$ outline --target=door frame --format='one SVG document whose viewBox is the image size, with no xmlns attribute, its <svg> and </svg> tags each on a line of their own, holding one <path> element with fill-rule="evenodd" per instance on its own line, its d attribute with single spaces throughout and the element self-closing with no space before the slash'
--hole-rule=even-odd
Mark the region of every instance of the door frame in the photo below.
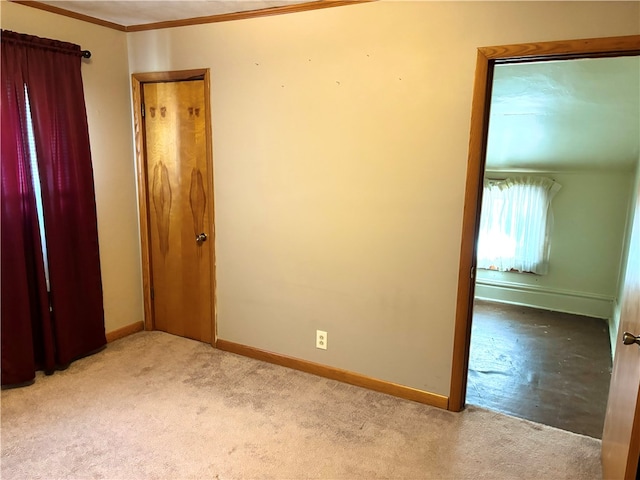
<svg viewBox="0 0 640 480">
<path fill-rule="evenodd" d="M 448 409 L 455 412 L 463 410 L 465 405 L 475 284 L 476 253 L 482 197 L 482 188 L 485 166 L 494 65 L 503 64 L 514 64 L 526 62 L 640 55 L 640 35 L 533 43 L 478 48 L 472 104 L 469 147 L 463 216 L 454 336 L 451 382 Z"/>
<path fill-rule="evenodd" d="M 200 79 L 204 80 L 206 156 L 208 162 L 207 183 L 209 193 L 207 201 L 208 219 L 211 226 L 210 240 L 213 246 L 210 258 L 211 285 L 212 289 L 211 318 L 212 326 L 211 345 L 215 347 L 217 336 L 216 320 L 217 304 L 215 233 L 214 191 L 213 170 L 213 157 L 210 92 L 210 70 L 207 68 L 176 71 L 136 73 L 132 74 L 132 94 L 136 167 L 138 194 L 142 267 L 144 322 L 145 330 L 155 330 L 155 322 L 151 287 L 152 283 L 151 258 L 151 240 L 149 220 L 149 197 L 144 132 L 143 97 L 142 88 L 145 83 L 159 83 Z"/>
</svg>

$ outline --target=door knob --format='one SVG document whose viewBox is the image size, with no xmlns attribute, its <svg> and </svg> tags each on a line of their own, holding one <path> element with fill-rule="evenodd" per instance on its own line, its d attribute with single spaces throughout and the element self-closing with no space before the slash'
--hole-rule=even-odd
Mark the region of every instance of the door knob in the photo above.
<svg viewBox="0 0 640 480">
<path fill-rule="evenodd" d="M 639 345 L 640 345 L 640 336 L 636 336 L 628 332 L 624 332 L 623 337 L 623 344 L 626 345 L 631 345 L 635 343 Z"/>
<path fill-rule="evenodd" d="M 198 235 L 196 235 L 196 242 L 200 244 L 201 243 L 206 241 L 208 237 L 206 233 L 201 233 Z"/>
</svg>

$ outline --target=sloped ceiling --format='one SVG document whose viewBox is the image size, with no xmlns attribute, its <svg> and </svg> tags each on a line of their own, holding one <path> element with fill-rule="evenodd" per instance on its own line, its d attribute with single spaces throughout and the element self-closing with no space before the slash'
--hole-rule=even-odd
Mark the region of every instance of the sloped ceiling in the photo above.
<svg viewBox="0 0 640 480">
<path fill-rule="evenodd" d="M 637 165 L 640 154 L 640 57 L 624 57 L 571 60 L 496 66 L 493 83 L 486 168 L 490 170 L 511 169 L 536 170 L 565 170 L 604 169 L 631 170 Z"/>
</svg>

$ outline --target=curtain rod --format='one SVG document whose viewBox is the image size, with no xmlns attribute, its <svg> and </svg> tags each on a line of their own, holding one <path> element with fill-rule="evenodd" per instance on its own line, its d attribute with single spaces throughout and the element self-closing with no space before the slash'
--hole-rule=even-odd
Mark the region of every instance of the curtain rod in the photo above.
<svg viewBox="0 0 640 480">
<path fill-rule="evenodd" d="M 88 59 L 92 56 L 91 51 L 87 50 L 82 50 L 78 51 L 79 46 L 71 43 L 50 39 L 42 38 L 32 35 L 18 33 L 8 30 L 0 29 L 2 40 L 4 42 L 6 41 L 25 45 L 29 45 L 37 47 L 61 52 L 65 52 L 78 55 Z"/>
</svg>

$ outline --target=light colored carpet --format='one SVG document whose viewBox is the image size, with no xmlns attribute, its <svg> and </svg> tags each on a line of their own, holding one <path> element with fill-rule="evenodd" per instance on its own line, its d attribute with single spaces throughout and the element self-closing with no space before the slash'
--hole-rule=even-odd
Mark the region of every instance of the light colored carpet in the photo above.
<svg viewBox="0 0 640 480">
<path fill-rule="evenodd" d="M 2 391 L 1 479 L 188 479 L 304 479 L 425 479 L 600 479 L 600 441 L 476 408 L 457 414 L 213 349 L 208 345 L 158 332 L 142 332 L 110 344 L 105 351 L 74 363 L 69 369 L 49 377 L 39 375 L 34 386 Z"/>
</svg>

